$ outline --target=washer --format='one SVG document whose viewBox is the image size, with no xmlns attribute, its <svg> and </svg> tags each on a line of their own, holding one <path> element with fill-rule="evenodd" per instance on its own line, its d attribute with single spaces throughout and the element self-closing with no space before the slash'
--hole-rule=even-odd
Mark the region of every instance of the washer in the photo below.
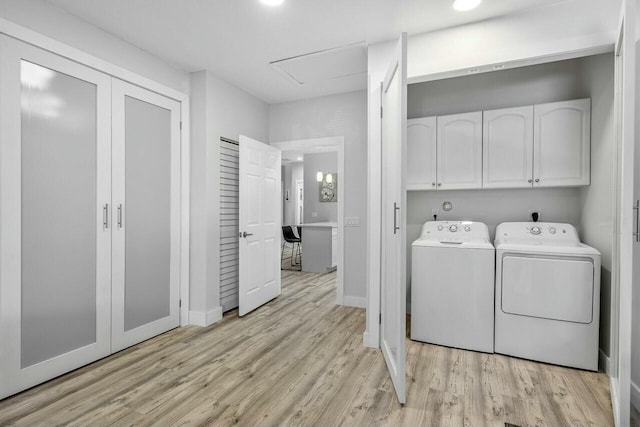
<svg viewBox="0 0 640 427">
<path fill-rule="evenodd" d="M 580 242 L 576 229 L 572 225 L 557 223 L 504 223 L 497 226 L 495 243 L 496 249 L 495 348 L 496 352 L 528 359 L 594 371 L 598 369 L 600 272 L 601 256 L 597 250 Z"/>
<path fill-rule="evenodd" d="M 411 339 L 446 346 L 491 353 L 494 349 L 494 291 L 495 253 L 486 225 L 478 222 L 454 221 L 433 221 L 424 224 L 420 237 L 412 245 L 411 304 Z"/>
</svg>

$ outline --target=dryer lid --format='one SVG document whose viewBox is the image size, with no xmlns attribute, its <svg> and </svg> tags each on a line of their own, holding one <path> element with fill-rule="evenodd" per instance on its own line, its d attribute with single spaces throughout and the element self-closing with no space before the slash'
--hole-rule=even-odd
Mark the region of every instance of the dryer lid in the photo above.
<svg viewBox="0 0 640 427">
<path fill-rule="evenodd" d="M 584 255 L 592 256 L 601 254 L 596 249 L 582 243 L 579 238 L 576 229 L 570 224 L 556 223 L 514 222 L 499 224 L 496 230 L 496 234 L 495 245 L 496 249 L 504 250 L 530 252 Z"/>
</svg>

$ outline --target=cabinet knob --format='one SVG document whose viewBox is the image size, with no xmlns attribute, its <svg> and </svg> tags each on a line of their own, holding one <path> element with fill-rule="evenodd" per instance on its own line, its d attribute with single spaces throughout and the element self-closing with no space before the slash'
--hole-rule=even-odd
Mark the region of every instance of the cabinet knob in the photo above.
<svg viewBox="0 0 640 427">
<path fill-rule="evenodd" d="M 533 179 L 528 179 L 528 183 L 533 183 Z"/>
<path fill-rule="evenodd" d="M 437 183 L 437 186 L 440 187 L 443 185 L 441 183 Z"/>
<path fill-rule="evenodd" d="M 535 182 L 538 183 L 540 182 L 540 179 L 535 179 Z"/>
<path fill-rule="evenodd" d="M 432 186 L 436 186 L 436 183 L 434 182 L 432 182 Z"/>
</svg>

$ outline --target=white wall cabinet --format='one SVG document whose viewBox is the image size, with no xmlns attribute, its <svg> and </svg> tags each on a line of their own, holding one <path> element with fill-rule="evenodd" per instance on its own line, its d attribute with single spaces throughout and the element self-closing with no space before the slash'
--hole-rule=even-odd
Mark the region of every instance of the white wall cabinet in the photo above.
<svg viewBox="0 0 640 427">
<path fill-rule="evenodd" d="M 484 112 L 483 141 L 484 149 L 483 188 L 529 188 L 582 186 L 590 184 L 590 99 L 582 99 L 523 107 L 488 111 Z"/>
<path fill-rule="evenodd" d="M 407 190 L 436 190 L 437 176 L 436 172 L 437 168 L 436 150 L 437 138 L 437 121 L 436 117 L 428 117 L 424 118 L 411 119 L 407 121 Z"/>
<path fill-rule="evenodd" d="M 537 105 L 534 108 L 534 187 L 575 186 L 585 186 L 590 184 L 590 147 L 591 107 L 590 99 L 582 99 Z"/>
<path fill-rule="evenodd" d="M 513 108 L 485 111 L 483 115 L 483 188 L 524 188 L 531 187 L 533 183 L 533 138 L 534 106 Z"/>
<path fill-rule="evenodd" d="M 462 189 L 477 189 L 482 188 L 482 112 L 467 113 L 437 117 L 437 189 L 441 190 Z"/>
<path fill-rule="evenodd" d="M 408 120 L 407 131 L 407 190 L 430 190 L 475 189 L 482 187 L 482 112 L 447 116 L 420 118 Z"/>
<path fill-rule="evenodd" d="M 179 325 L 180 160 L 179 103 L 26 43 L 0 35 L 0 168 L 2 172 L 0 187 L 0 399 L 91 362 Z"/>
</svg>

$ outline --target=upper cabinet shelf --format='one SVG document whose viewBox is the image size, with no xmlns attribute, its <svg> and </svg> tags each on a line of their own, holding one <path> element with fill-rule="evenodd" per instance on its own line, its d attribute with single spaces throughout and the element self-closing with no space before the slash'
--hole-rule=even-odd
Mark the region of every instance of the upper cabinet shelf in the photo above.
<svg viewBox="0 0 640 427">
<path fill-rule="evenodd" d="M 545 104 L 446 116 L 414 119 L 408 120 L 407 175 L 407 190 L 433 190 L 499 188 L 529 188 L 585 186 L 590 184 L 590 98 Z"/>
</svg>

